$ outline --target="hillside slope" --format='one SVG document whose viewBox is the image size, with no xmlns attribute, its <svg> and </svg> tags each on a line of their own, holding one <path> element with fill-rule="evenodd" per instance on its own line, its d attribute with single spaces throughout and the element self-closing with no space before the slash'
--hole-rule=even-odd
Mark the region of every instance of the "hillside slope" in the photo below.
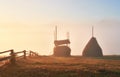
<svg viewBox="0 0 120 77">
<path fill-rule="evenodd" d="M 120 60 L 104 59 L 98 58 L 100 59 L 95 58 L 91 58 L 77 57 L 28 57 L 26 60 L 22 59 L 17 60 L 17 64 L 15 65 L 13 65 L 7 64 L 1 67 L 0 68 L 0 77 L 119 77 L 120 75 Z"/>
</svg>

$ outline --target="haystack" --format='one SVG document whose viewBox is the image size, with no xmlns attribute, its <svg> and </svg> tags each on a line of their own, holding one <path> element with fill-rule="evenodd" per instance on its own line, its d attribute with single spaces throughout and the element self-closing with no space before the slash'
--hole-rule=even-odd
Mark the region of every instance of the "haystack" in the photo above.
<svg viewBox="0 0 120 77">
<path fill-rule="evenodd" d="M 71 54 L 71 49 L 67 46 L 58 46 L 54 47 L 54 56 L 61 57 L 66 57 L 71 55 L 70 52 Z"/>
<path fill-rule="evenodd" d="M 102 50 L 97 41 L 95 37 L 92 37 L 86 46 L 83 51 L 82 56 L 89 57 L 102 57 L 103 55 Z"/>
<path fill-rule="evenodd" d="M 54 51 L 54 55 L 53 53 L 54 56 L 63 57 L 70 56 L 71 50 L 68 45 L 69 43 L 70 45 L 70 43 L 69 39 L 65 39 L 67 40 L 55 40 L 54 43 L 55 44 Z"/>
</svg>

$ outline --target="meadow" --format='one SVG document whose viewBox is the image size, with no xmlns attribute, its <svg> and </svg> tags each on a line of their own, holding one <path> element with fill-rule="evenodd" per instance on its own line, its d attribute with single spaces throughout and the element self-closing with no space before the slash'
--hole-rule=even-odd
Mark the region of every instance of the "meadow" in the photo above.
<svg viewBox="0 0 120 77">
<path fill-rule="evenodd" d="M 67 57 L 62 57 L 44 56 L 41 56 L 37 57 L 27 57 L 27 59 L 26 60 L 21 58 L 22 59 L 17 59 L 17 61 L 16 65 L 12 65 L 8 63 L 0 67 L 0 77 L 120 77 L 120 56 L 106 56 L 99 58 L 101 57 L 96 58 L 86 57 L 77 56 Z"/>
</svg>

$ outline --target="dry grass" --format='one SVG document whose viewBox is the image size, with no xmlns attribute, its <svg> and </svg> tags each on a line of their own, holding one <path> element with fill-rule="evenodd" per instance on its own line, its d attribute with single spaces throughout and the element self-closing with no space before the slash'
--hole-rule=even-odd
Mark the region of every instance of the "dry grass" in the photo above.
<svg viewBox="0 0 120 77">
<path fill-rule="evenodd" d="M 120 75 L 120 59 L 119 55 L 116 59 L 116 57 L 111 57 L 107 56 L 109 57 L 97 58 L 92 58 L 76 57 L 33 57 L 29 58 L 28 56 L 27 60 L 22 59 L 18 60 L 16 65 L 13 66 L 9 64 L 5 65 L 0 68 L 0 77 L 119 77 Z"/>
</svg>

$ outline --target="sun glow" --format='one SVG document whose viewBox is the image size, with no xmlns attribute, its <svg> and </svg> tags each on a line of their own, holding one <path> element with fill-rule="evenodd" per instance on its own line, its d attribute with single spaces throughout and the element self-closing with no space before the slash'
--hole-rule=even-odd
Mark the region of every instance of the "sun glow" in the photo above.
<svg viewBox="0 0 120 77">
<path fill-rule="evenodd" d="M 6 1 L 1 0 L 0 3 L 0 47 L 0 51 L 2 51 L 10 49 L 15 49 L 16 51 L 27 50 L 31 50 L 39 52 L 40 54 L 47 55 L 52 54 L 54 45 L 53 43 L 54 41 L 54 27 L 57 25 L 59 27 L 58 36 L 59 39 L 65 39 L 66 37 L 66 32 L 70 32 L 70 39 L 71 43 L 70 46 L 72 50 L 72 54 L 75 55 L 81 55 L 84 47 L 88 41 L 91 37 L 91 26 L 94 25 L 95 27 L 95 37 L 97 37 L 97 39 L 102 48 L 106 51 L 104 54 L 113 54 L 114 50 L 116 54 L 119 54 L 118 50 L 120 50 L 118 46 L 120 45 L 118 37 L 119 33 L 119 26 L 117 25 L 120 25 L 119 20 L 120 20 L 119 13 L 120 11 L 114 9 L 118 9 L 119 3 L 118 5 L 119 2 L 115 3 L 115 6 L 111 6 L 112 3 L 109 4 L 103 1 L 98 1 L 92 2 L 88 0 L 87 1 L 79 0 L 71 1 L 73 0 L 50 0 L 52 1 L 46 0 L 4 0 Z M 109 40 L 110 37 L 113 40 Z M 105 8 L 102 7 L 107 7 Z"/>
</svg>

